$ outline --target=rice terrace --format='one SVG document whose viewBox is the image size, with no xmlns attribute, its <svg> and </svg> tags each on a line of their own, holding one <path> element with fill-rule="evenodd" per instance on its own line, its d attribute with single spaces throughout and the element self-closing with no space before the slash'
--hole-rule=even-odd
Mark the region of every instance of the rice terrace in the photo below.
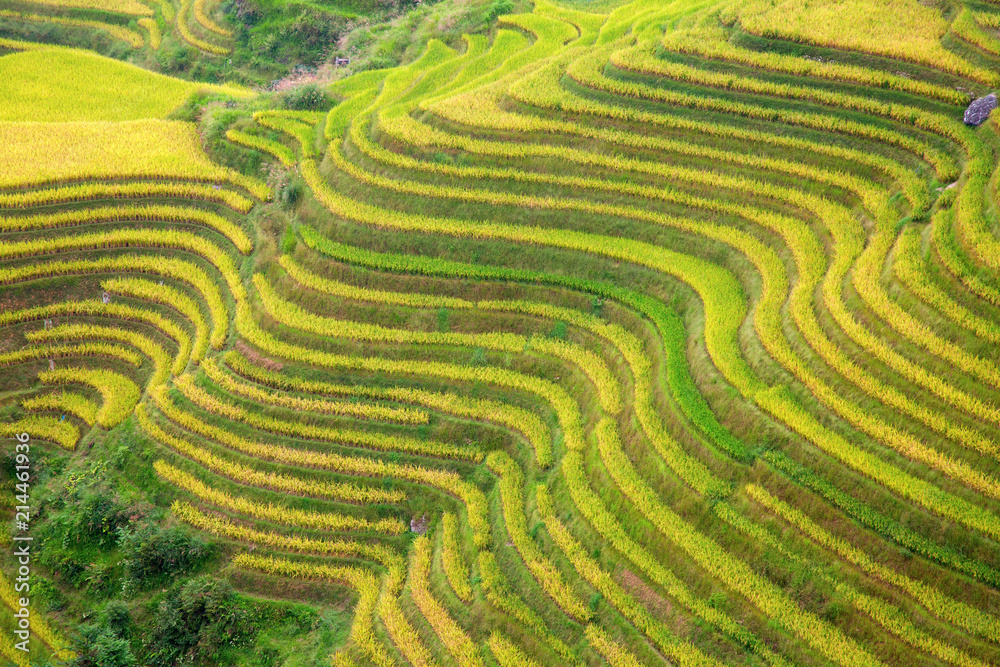
<svg viewBox="0 0 1000 667">
<path fill-rule="evenodd" d="M 1000 665 L 1000 117 L 1000 0 L 0 0 L 0 664 L 21 667 L 226 667 L 875 666 Z"/>
</svg>

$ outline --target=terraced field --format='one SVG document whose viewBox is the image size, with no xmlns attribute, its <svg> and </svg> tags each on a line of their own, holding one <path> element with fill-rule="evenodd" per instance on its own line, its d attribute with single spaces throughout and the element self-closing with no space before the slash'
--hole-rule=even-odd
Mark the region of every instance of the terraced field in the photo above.
<svg viewBox="0 0 1000 667">
<path fill-rule="evenodd" d="M 1000 273 L 996 202 L 1000 142 L 995 119 L 975 129 L 961 123 L 968 100 L 1000 86 L 1000 6 L 987 2 L 642 0 L 597 10 L 539 0 L 530 13 L 501 15 L 494 29 L 453 46 L 434 40 L 408 65 L 353 74 L 331 84 L 329 111 L 278 110 L 239 87 L 211 89 L 249 110 L 226 131 L 229 149 L 260 153 L 302 191 L 277 190 L 206 156 L 194 123 L 165 119 L 197 86 L 76 50 L 5 40 L 0 93 L 0 355 L 5 436 L 23 432 L 84 459 L 92 442 L 125 429 L 160 488 L 167 521 L 200 533 L 222 550 L 218 573 L 247 595 L 350 609 L 350 628 L 314 664 L 483 666 L 574 665 L 987 665 L 1000 663 Z M 211 53 L 232 36 L 208 17 L 205 3 L 43 2 L 139 17 L 165 31 L 167 15 L 187 41 Z M 76 632 L 69 614 L 54 614 L 36 628 L 32 658 L 70 656 Z M 14 664 L 28 664 L 7 642 L 16 604 L 8 582 L 1 582 L 0 652 Z M 41 59 L 53 63 L 51 78 L 34 80 Z"/>
</svg>

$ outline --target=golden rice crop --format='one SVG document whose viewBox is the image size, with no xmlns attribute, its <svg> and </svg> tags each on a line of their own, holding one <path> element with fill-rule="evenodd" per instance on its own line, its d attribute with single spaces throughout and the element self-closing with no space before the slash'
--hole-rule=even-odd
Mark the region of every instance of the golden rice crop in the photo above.
<svg viewBox="0 0 1000 667">
<path fill-rule="evenodd" d="M 142 18 L 138 20 L 138 24 L 148 31 L 149 35 L 149 41 L 150 47 L 154 50 L 158 50 L 161 42 L 161 35 L 159 25 L 154 19 L 148 18 Z"/>
<path fill-rule="evenodd" d="M 254 204 L 253 200 L 230 189 L 214 187 L 200 183 L 184 182 L 139 181 L 120 183 L 87 183 L 57 186 L 20 192 L 0 193 L 0 208 L 21 208 L 40 205 L 90 200 L 113 199 L 133 199 L 141 197 L 165 197 L 191 199 L 223 204 L 241 213 L 248 213 Z"/>
<path fill-rule="evenodd" d="M 201 26 L 224 37 L 232 37 L 231 31 L 215 23 L 207 14 L 207 0 L 194 0 L 193 9 L 194 14 L 197 21 Z"/>
<path fill-rule="evenodd" d="M 442 516 L 442 563 L 445 574 L 451 586 L 458 598 L 467 603 L 472 601 L 472 591 L 469 581 L 468 569 L 461 548 L 458 521 L 455 515 L 450 512 L 445 512 Z"/>
<path fill-rule="evenodd" d="M 369 531 L 399 534 L 405 530 L 404 522 L 399 519 L 380 519 L 373 522 L 363 518 L 330 512 L 320 512 L 300 510 L 281 505 L 259 503 L 240 496 L 235 496 L 207 485 L 199 479 L 161 460 L 154 462 L 154 469 L 164 479 L 201 500 L 230 511 L 247 515 L 262 520 L 285 525 L 317 530 L 334 531 Z"/>
<path fill-rule="evenodd" d="M 16 231 L 47 228 L 60 228 L 73 225 L 84 225 L 103 222 L 124 222 L 155 221 L 189 223 L 203 225 L 220 233 L 233 243 L 244 254 L 249 254 L 253 248 L 253 244 L 242 229 L 231 221 L 213 212 L 197 208 L 162 205 L 147 205 L 145 206 L 123 206 L 76 209 L 55 213 L 0 217 L 0 231 Z"/>
<path fill-rule="evenodd" d="M 176 121 L 152 120 L 136 120 L 127 122 L 45 123 L 30 122 L 16 123 L 0 123 L 0 150 L 9 157 L 0 168 L 0 187 L 7 188 L 69 181 L 126 178 L 134 179 L 145 178 L 198 181 L 219 184 L 228 184 L 248 191 L 259 199 L 267 199 L 271 193 L 264 183 L 212 163 L 201 149 L 201 141 L 193 124 Z"/>
<path fill-rule="evenodd" d="M 434 596 L 430 589 L 429 579 L 432 553 L 432 544 L 427 536 L 420 536 L 413 543 L 408 579 L 411 595 L 421 613 L 431 626 L 440 641 L 461 667 L 483 667 L 483 662 L 476 644 Z"/>
<path fill-rule="evenodd" d="M 587 620 L 593 615 L 577 594 L 566 582 L 561 573 L 555 566 L 541 551 L 537 544 L 528 533 L 527 522 L 523 506 L 523 475 L 517 463 L 504 452 L 497 451 L 491 453 L 486 462 L 492 471 L 500 477 L 500 488 L 504 519 L 512 541 L 528 569 L 544 591 L 568 614 L 576 619 Z"/>
<path fill-rule="evenodd" d="M 406 493 L 400 490 L 390 490 L 372 486 L 363 486 L 352 483 L 334 482 L 286 474 L 268 472 L 234 462 L 226 458 L 212 454 L 208 449 L 167 433 L 150 419 L 145 404 L 141 403 L 136 410 L 139 424 L 151 438 L 172 450 L 196 462 L 212 472 L 249 486 L 272 489 L 281 492 L 362 504 L 377 503 L 400 503 L 406 499 Z"/>
<path fill-rule="evenodd" d="M 794 526 L 812 540 L 838 554 L 846 560 L 866 572 L 905 592 L 934 614 L 968 631 L 996 642 L 1000 636 L 1000 619 L 957 600 L 947 597 L 932 586 L 912 579 L 880 563 L 863 551 L 842 538 L 837 537 L 828 532 L 802 512 L 774 497 L 758 484 L 748 484 L 746 490 L 752 498 Z"/>
<path fill-rule="evenodd" d="M 214 360 L 208 359 L 201 366 L 206 374 L 214 383 L 231 393 L 249 398 L 256 402 L 283 407 L 295 410 L 312 411 L 328 414 L 352 416 L 363 419 L 371 419 L 383 421 L 395 421 L 410 424 L 426 424 L 428 420 L 427 413 L 415 409 L 349 401 L 333 401 L 292 396 L 279 392 L 267 392 L 255 385 L 238 381 L 221 370 Z"/>
<path fill-rule="evenodd" d="M 26 411 L 59 411 L 75 415 L 89 425 L 93 425 L 97 421 L 98 406 L 87 397 L 76 392 L 63 392 L 43 394 L 21 400 L 20 404 Z"/>
<path fill-rule="evenodd" d="M 34 438 L 55 443 L 68 450 L 74 450 L 81 436 L 79 429 L 69 421 L 63 421 L 51 416 L 30 415 L 13 422 L 0 422 L 0 437 L 12 437 L 19 433 L 25 432 Z"/>
<path fill-rule="evenodd" d="M 59 16 L 43 15 L 0 9 L 0 17 L 4 18 L 30 22 L 53 23 L 70 27 L 83 28 L 104 32 L 116 39 L 124 42 L 135 48 L 141 48 L 144 44 L 144 40 L 141 34 L 119 25 L 93 20 L 68 18 Z"/>
<path fill-rule="evenodd" d="M 263 544 L 277 549 L 345 558 L 360 557 L 386 563 L 392 561 L 395 555 L 389 548 L 373 543 L 360 541 L 324 540 L 308 538 L 273 532 L 257 530 L 216 515 L 210 515 L 183 501 L 175 501 L 171 507 L 173 514 L 192 527 L 226 538 L 256 544 Z"/>
<path fill-rule="evenodd" d="M 99 392 L 102 398 L 102 404 L 96 415 L 96 423 L 107 429 L 114 427 L 130 415 L 140 397 L 140 390 L 137 384 L 130 379 L 118 373 L 105 369 L 92 369 L 76 367 L 63 367 L 40 372 L 38 377 L 41 382 L 48 384 L 58 384 L 79 383 L 91 386 Z"/>
<path fill-rule="evenodd" d="M 185 375 L 175 379 L 175 384 L 187 398 L 203 409 L 218 415 L 247 424 L 255 428 L 291 436 L 338 442 L 353 446 L 370 448 L 379 450 L 408 452 L 440 457 L 478 461 L 484 456 L 482 450 L 476 446 L 464 446 L 441 442 L 353 429 L 323 427 L 285 419 L 280 419 L 251 412 L 241 406 L 224 401 L 196 386 L 191 375 Z"/>
<path fill-rule="evenodd" d="M 539 663 L 529 657 L 507 637 L 498 632 L 492 632 L 487 642 L 491 652 L 501 667 L 541 667 Z"/>
<path fill-rule="evenodd" d="M 216 55 L 227 55 L 230 51 L 230 49 L 213 44 L 199 38 L 192 33 L 188 24 L 188 12 L 192 5 L 191 0 L 181 0 L 177 13 L 175 24 L 184 41 L 197 48 L 208 53 Z"/>
</svg>

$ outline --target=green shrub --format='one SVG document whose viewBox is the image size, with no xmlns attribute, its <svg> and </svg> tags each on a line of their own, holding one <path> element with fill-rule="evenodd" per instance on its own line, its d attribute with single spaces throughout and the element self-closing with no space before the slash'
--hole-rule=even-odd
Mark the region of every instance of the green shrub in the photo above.
<svg viewBox="0 0 1000 667">
<path fill-rule="evenodd" d="M 310 110 L 322 108 L 328 104 L 329 100 L 325 92 L 318 86 L 314 84 L 306 84 L 294 88 L 283 95 L 283 106 L 288 109 L 295 110 Z"/>
<path fill-rule="evenodd" d="M 166 598 L 156 606 L 148 646 L 147 664 L 156 667 L 186 663 L 217 664 L 220 652 L 224 650 L 248 645 L 252 642 L 257 629 L 246 609 L 242 608 L 232 587 L 225 581 L 208 577 L 201 577 L 174 587 Z"/>
<path fill-rule="evenodd" d="M 491 24 L 501 15 L 508 14 L 514 11 L 515 7 L 512 0 L 494 0 L 489 6 L 484 17 L 484 21 L 489 24 Z"/>
<path fill-rule="evenodd" d="M 153 525 L 146 525 L 134 531 L 124 528 L 120 531 L 119 544 L 126 558 L 123 562 L 126 576 L 132 580 L 140 588 L 151 579 L 164 575 L 169 576 L 190 571 L 209 556 L 210 549 L 203 540 L 177 527 L 163 528 Z"/>
</svg>

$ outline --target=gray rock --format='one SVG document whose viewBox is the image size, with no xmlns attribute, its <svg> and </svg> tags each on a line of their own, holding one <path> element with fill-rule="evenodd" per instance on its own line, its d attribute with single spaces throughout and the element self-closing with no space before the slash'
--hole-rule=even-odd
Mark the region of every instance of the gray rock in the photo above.
<svg viewBox="0 0 1000 667">
<path fill-rule="evenodd" d="M 964 116 L 964 121 L 967 125 L 974 126 L 980 125 L 988 118 L 990 114 L 998 105 L 998 100 L 996 94 L 991 93 L 986 96 L 973 101 L 966 110 Z"/>
</svg>

